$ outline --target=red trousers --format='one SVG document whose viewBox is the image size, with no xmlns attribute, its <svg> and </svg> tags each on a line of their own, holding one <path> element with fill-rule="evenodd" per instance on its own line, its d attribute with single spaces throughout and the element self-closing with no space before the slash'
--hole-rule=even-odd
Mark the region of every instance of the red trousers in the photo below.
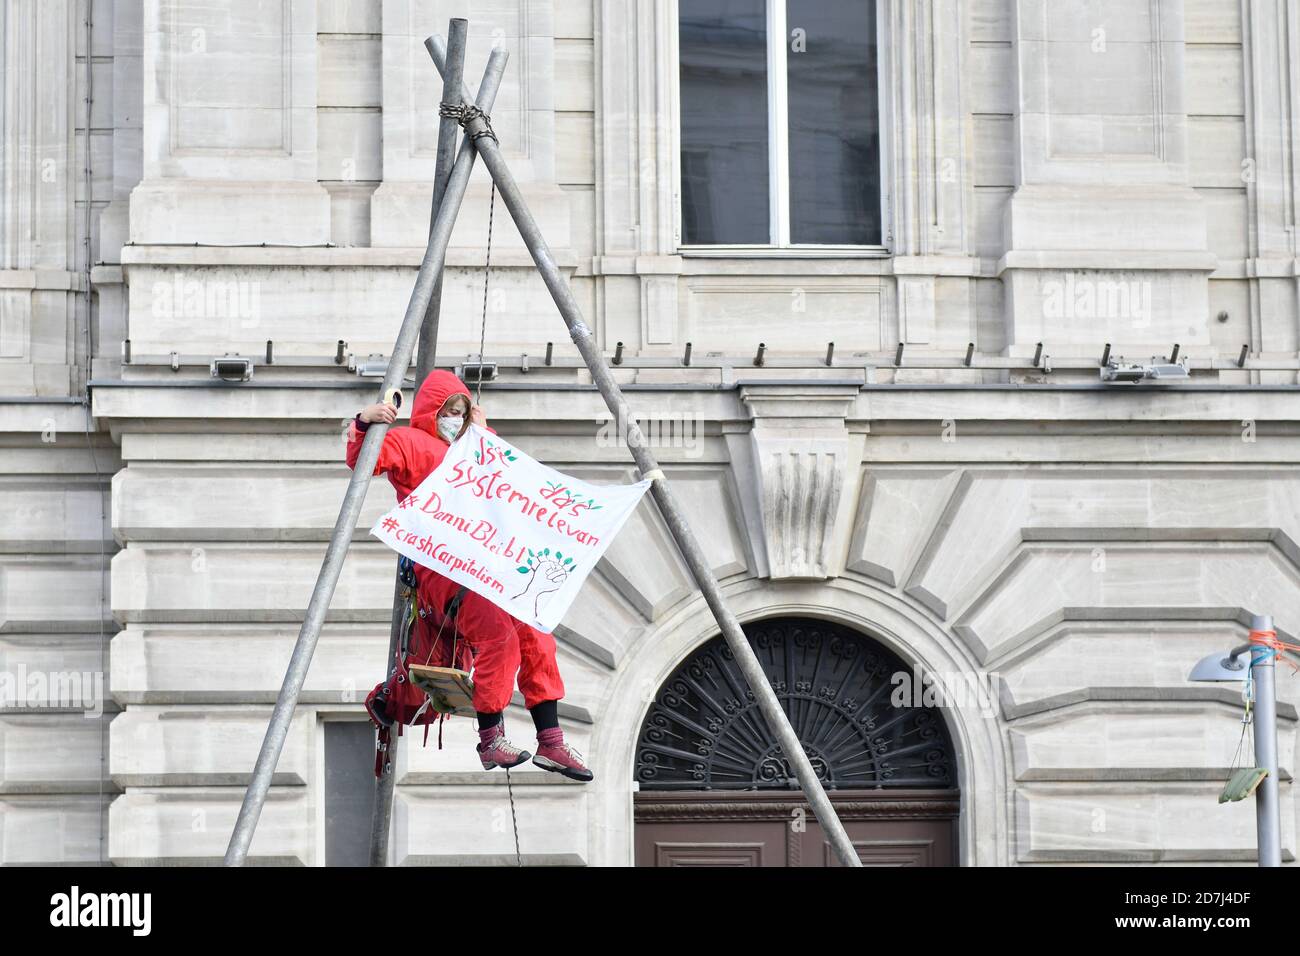
<svg viewBox="0 0 1300 956">
<path fill-rule="evenodd" d="M 544 701 L 563 699 L 564 688 L 556 660 L 555 638 L 520 621 L 475 592 L 467 590 L 451 623 L 443 626 L 438 657 L 443 657 L 442 647 L 456 640 L 469 643 L 473 653 L 474 708 L 481 713 L 502 712 L 510 701 L 516 682 L 529 709 Z M 423 619 L 424 627 L 431 627 L 430 637 L 438 632 L 444 609 L 459 589 L 458 584 L 418 564 L 416 570 L 421 607 L 434 609 Z"/>
</svg>

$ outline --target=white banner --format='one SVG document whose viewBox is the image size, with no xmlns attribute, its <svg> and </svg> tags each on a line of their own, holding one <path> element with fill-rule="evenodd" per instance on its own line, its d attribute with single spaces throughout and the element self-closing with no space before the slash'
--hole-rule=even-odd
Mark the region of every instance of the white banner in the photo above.
<svg viewBox="0 0 1300 956">
<path fill-rule="evenodd" d="M 485 597 L 516 618 L 548 634 L 559 624 L 585 579 L 651 484 L 647 479 L 630 485 L 595 485 L 565 475 L 538 462 L 491 432 L 472 424 L 439 465 L 414 492 L 376 522 L 370 532 L 394 550 Z"/>
</svg>

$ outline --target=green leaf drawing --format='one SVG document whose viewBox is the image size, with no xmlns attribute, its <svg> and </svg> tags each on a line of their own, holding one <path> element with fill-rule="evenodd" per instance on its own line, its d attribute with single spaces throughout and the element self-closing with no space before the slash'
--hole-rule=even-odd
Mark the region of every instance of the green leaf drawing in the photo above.
<svg viewBox="0 0 1300 956">
<path fill-rule="evenodd" d="M 529 573 L 529 568 L 525 566 L 521 566 L 517 568 L 518 573 L 525 574 Z"/>
</svg>

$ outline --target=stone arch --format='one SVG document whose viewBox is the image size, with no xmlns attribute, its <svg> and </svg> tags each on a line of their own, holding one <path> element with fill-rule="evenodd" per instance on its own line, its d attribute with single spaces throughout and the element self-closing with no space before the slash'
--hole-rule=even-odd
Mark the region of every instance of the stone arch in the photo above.
<svg viewBox="0 0 1300 956">
<path fill-rule="evenodd" d="M 635 773 L 637 737 L 658 690 L 682 662 L 717 635 L 717 625 L 701 595 L 695 595 L 658 619 L 618 665 L 596 724 L 592 747 L 606 773 L 599 777 L 590 798 L 603 803 L 603 813 L 593 812 L 593 819 L 604 819 L 608 825 L 591 834 L 593 858 L 615 863 L 632 861 L 633 812 L 629 792 Z M 844 578 L 827 581 L 774 582 L 749 578 L 728 582 L 722 587 L 729 606 L 743 625 L 769 618 L 814 618 L 850 627 L 877 642 L 909 664 L 948 674 L 979 674 L 978 666 L 963 643 L 947 631 L 931 612 L 895 592 L 870 582 Z M 960 702 L 945 710 L 956 766 L 956 785 L 961 789 L 960 854 L 962 865 L 1006 865 L 1012 860 L 1006 801 L 1006 733 L 1000 715 Z"/>
</svg>

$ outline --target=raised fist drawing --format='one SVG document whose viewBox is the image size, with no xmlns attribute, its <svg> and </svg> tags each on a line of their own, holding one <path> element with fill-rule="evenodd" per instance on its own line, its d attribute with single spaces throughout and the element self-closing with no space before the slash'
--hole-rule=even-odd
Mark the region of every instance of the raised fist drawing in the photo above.
<svg viewBox="0 0 1300 956">
<path fill-rule="evenodd" d="M 536 553 L 530 550 L 526 563 L 518 568 L 519 572 L 529 574 L 527 586 L 513 599 L 517 600 L 531 593 L 534 597 L 534 617 L 539 615 L 542 598 L 560 589 L 568 578 L 573 562 L 572 558 L 565 558 L 559 551 L 552 555 L 549 548 L 540 553 Z"/>
</svg>

